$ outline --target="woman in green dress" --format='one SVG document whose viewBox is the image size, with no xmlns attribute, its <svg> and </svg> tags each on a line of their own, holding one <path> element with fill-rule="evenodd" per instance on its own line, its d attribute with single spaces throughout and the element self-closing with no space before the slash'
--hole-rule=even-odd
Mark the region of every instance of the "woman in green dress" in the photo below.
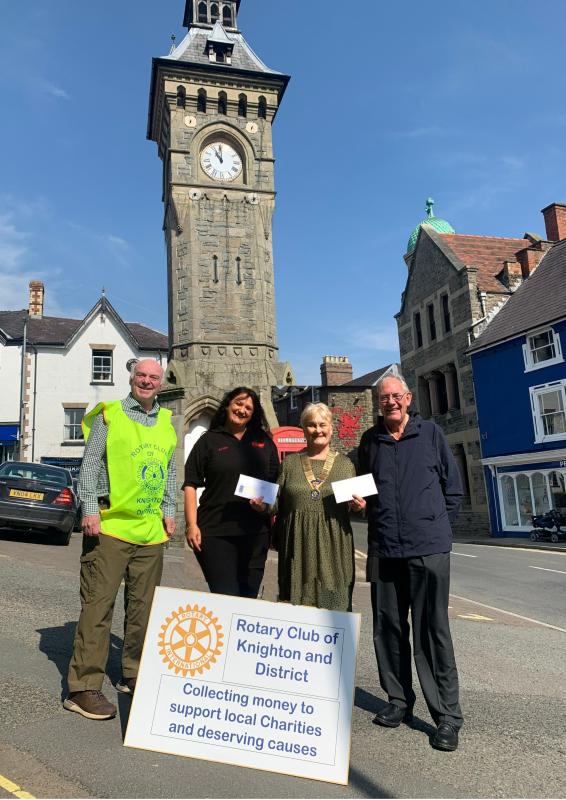
<svg viewBox="0 0 566 800">
<path fill-rule="evenodd" d="M 364 500 L 356 497 L 349 503 L 336 504 L 330 482 L 355 477 L 355 467 L 347 457 L 330 449 L 332 434 L 332 413 L 324 403 L 307 405 L 301 416 L 301 425 L 304 431 L 307 444 L 306 452 L 288 455 L 284 460 L 278 482 L 280 486 L 274 535 L 278 549 L 279 600 L 304 605 L 333 610 L 350 611 L 355 577 L 353 536 L 349 518 L 349 510 L 360 510 Z"/>
</svg>

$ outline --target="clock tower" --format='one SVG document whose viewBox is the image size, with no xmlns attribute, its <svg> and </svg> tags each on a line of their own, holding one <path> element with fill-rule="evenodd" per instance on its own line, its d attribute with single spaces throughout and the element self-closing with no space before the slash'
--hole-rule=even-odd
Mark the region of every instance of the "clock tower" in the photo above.
<svg viewBox="0 0 566 800">
<path fill-rule="evenodd" d="M 167 250 L 168 299 L 170 360 L 166 375 L 169 387 L 183 389 L 183 430 L 186 435 L 205 426 L 226 390 L 247 384 L 259 393 L 271 427 L 277 424 L 271 403 L 271 386 L 294 382 L 290 366 L 278 360 L 275 314 L 272 220 L 275 201 L 272 125 L 290 77 L 268 68 L 246 42 L 237 24 L 241 0 L 187 0 L 183 23 L 189 32 L 166 56 L 153 59 L 149 109 L 148 138 L 156 142 L 163 169 L 164 230 Z"/>
</svg>

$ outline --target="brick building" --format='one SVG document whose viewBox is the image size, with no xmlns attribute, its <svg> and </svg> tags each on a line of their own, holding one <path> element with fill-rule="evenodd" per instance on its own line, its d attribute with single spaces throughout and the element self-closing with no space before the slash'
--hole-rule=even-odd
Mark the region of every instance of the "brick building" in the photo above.
<svg viewBox="0 0 566 800">
<path fill-rule="evenodd" d="M 310 403 L 322 402 L 329 406 L 333 414 L 334 428 L 332 447 L 353 458 L 363 432 L 375 423 L 379 406 L 377 401 L 376 384 L 380 377 L 398 374 L 398 364 L 391 364 L 354 379 L 352 366 L 347 356 L 324 356 L 321 365 L 321 384 L 317 386 L 297 386 L 275 389 L 273 395 L 273 403 L 279 424 L 283 426 L 299 426 L 300 417 L 304 407 Z"/>
<path fill-rule="evenodd" d="M 466 351 L 473 340 L 479 335 L 533 270 L 550 247 L 556 221 L 565 208 L 555 204 L 544 210 L 548 239 L 527 233 L 517 238 L 457 234 L 449 223 L 434 216 L 431 199 L 427 203 L 427 217 L 411 234 L 405 259 L 409 271 L 400 310 L 397 316 L 402 372 L 414 394 L 413 406 L 425 417 L 432 417 L 444 430 L 461 470 L 466 497 L 456 528 L 469 533 L 489 533 L 489 518 L 480 449 L 480 440 L 470 358 Z"/>
</svg>

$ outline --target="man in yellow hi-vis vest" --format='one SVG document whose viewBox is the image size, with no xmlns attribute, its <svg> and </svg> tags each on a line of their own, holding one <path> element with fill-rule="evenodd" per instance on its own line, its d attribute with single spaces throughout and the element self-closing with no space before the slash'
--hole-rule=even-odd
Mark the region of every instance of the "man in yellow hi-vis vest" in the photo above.
<svg viewBox="0 0 566 800">
<path fill-rule="evenodd" d="M 133 365 L 130 378 L 131 392 L 125 400 L 98 404 L 84 419 L 83 426 L 86 444 L 79 480 L 79 492 L 83 513 L 83 544 L 80 581 L 81 613 L 76 631 L 68 678 L 69 695 L 64 701 L 64 707 L 87 718 L 100 720 L 115 717 L 116 707 L 101 692 L 108 658 L 113 607 L 119 587 L 123 579 L 125 613 L 121 679 L 116 685 L 118 691 L 133 694 L 153 593 L 161 578 L 163 562 L 163 546 L 175 531 L 176 481 L 175 458 L 176 436 L 171 421 L 171 412 L 160 407 L 156 400 L 163 378 L 163 369 L 156 360 L 146 359 Z"/>
</svg>

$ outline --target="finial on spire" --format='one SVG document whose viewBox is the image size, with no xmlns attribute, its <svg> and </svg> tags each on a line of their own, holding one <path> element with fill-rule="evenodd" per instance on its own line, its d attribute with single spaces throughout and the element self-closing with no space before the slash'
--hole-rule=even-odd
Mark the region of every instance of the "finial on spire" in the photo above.
<svg viewBox="0 0 566 800">
<path fill-rule="evenodd" d="M 101 296 L 104 297 L 105 297 L 106 293 L 105 288 L 103 285 L 101 292 Z"/>
<path fill-rule="evenodd" d="M 430 197 L 429 197 L 426 202 L 426 210 L 427 216 L 428 218 L 432 218 L 434 216 L 433 212 L 434 200 Z"/>
<path fill-rule="evenodd" d="M 170 38 L 172 43 L 169 53 L 170 55 L 173 53 L 176 48 L 175 41 L 176 43 L 176 36 L 175 34 L 171 34 Z"/>
</svg>

